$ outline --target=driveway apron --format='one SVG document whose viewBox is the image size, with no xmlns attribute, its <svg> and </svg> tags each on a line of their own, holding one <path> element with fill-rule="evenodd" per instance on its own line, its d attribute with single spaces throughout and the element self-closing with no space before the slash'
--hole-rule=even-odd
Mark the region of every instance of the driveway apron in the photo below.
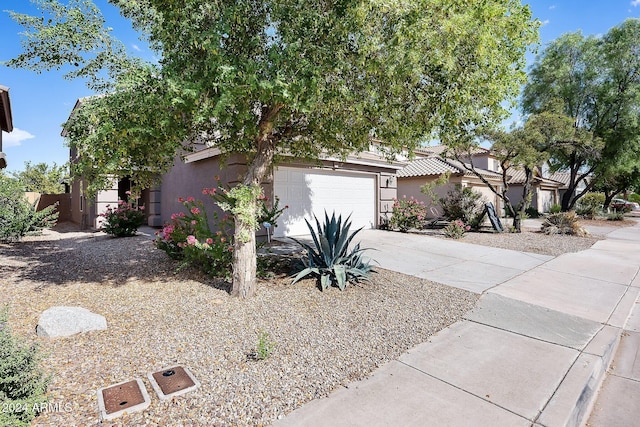
<svg viewBox="0 0 640 427">
<path fill-rule="evenodd" d="M 608 375 L 590 421 L 594 426 L 626 425 L 623 412 L 614 410 L 616 401 L 636 401 L 640 395 L 640 359 L 637 355 L 640 342 L 640 277 L 640 225 L 615 230 L 588 250 L 554 257 L 482 246 L 418 235 L 369 230 L 360 233 L 361 246 L 376 249 L 370 253 L 382 268 L 413 275 L 481 294 L 478 305 L 460 321 L 377 370 L 371 377 L 335 391 L 329 397 L 312 401 L 279 420 L 274 426 L 578 426 L 588 419 L 608 367 L 615 355 L 623 367 L 619 375 Z M 637 409 L 629 411 L 627 421 L 640 419 Z M 621 335 L 623 340 L 616 355 Z"/>
</svg>

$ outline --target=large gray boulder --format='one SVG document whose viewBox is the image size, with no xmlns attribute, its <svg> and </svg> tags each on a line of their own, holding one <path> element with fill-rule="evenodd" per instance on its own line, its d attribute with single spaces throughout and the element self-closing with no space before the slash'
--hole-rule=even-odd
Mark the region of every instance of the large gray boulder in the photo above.
<svg viewBox="0 0 640 427">
<path fill-rule="evenodd" d="M 54 338 L 55 337 L 63 337 L 94 330 L 103 330 L 107 328 L 107 323 L 105 318 L 84 308 L 80 307 L 56 306 L 45 310 L 40 317 L 36 330 L 38 336 Z"/>
</svg>

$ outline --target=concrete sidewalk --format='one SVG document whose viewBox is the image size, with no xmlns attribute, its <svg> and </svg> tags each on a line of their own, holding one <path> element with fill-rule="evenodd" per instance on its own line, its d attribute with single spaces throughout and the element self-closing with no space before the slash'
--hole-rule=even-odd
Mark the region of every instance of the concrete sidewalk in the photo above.
<svg viewBox="0 0 640 427">
<path fill-rule="evenodd" d="M 615 231 L 588 250 L 555 258 L 485 247 L 428 237 L 371 230 L 361 233 L 363 247 L 375 247 L 378 252 L 374 256 L 385 268 L 482 293 L 478 306 L 460 321 L 376 371 L 370 378 L 337 390 L 327 398 L 310 402 L 273 425 L 280 426 L 577 426 L 586 422 L 603 378 L 623 335 L 620 363 L 606 381 L 590 423 L 595 426 L 634 425 L 638 419 L 636 403 L 625 419 L 611 408 L 624 397 L 628 403 L 640 396 L 640 363 L 634 364 L 640 341 L 640 309 L 635 308 L 640 292 L 640 225 Z"/>
</svg>

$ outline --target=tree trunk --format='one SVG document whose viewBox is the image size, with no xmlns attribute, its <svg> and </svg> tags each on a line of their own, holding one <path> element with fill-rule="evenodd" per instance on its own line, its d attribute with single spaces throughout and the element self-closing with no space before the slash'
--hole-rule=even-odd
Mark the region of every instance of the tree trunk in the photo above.
<svg viewBox="0 0 640 427">
<path fill-rule="evenodd" d="M 232 286 L 231 295 L 237 297 L 245 299 L 254 295 L 256 290 L 256 259 L 257 255 L 256 250 L 256 240 L 255 231 L 251 225 L 244 222 L 236 216 L 235 221 L 234 247 L 233 262 Z M 243 240 L 245 236 L 249 237 L 248 241 Z"/>
<path fill-rule="evenodd" d="M 520 212 L 518 210 L 515 215 L 513 219 L 513 227 L 516 233 L 521 233 L 521 229 L 522 217 Z"/>
<path fill-rule="evenodd" d="M 241 215 L 235 214 L 234 251 L 231 295 L 244 299 L 253 296 L 256 291 L 256 239 L 254 225 L 242 219 Z M 260 186 L 272 165 L 275 152 L 275 141 L 272 134 L 275 118 L 283 105 L 278 104 L 273 107 L 265 107 L 259 124 L 260 131 L 256 139 L 256 154 L 249 163 L 247 171 L 243 179 L 243 186 Z M 257 218 L 257 198 L 249 208 L 253 212 L 249 212 L 252 218 Z"/>
</svg>

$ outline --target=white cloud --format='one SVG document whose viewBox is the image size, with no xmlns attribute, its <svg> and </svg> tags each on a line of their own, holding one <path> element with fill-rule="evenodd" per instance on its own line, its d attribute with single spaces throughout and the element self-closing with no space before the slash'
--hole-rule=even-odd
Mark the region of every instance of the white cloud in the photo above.
<svg viewBox="0 0 640 427">
<path fill-rule="evenodd" d="M 20 146 L 23 141 L 34 138 L 36 137 L 27 131 L 14 127 L 12 132 L 10 133 L 3 132 L 3 136 L 2 141 L 3 148 L 9 147 Z"/>
<path fill-rule="evenodd" d="M 139 46 L 135 44 L 132 44 L 132 47 L 135 51 L 140 52 L 141 52 L 141 50 Z"/>
<path fill-rule="evenodd" d="M 547 19 L 543 21 L 541 21 L 541 25 L 544 26 L 550 23 L 550 21 L 551 20 Z"/>
<path fill-rule="evenodd" d="M 556 8 L 556 5 L 551 5 L 550 7 L 549 5 L 549 10 L 552 10 Z M 638 0 L 634 0 L 636 1 Z"/>
<path fill-rule="evenodd" d="M 636 6 L 640 5 L 640 0 L 632 0 L 630 4 L 635 7 L 638 7 Z"/>
</svg>

